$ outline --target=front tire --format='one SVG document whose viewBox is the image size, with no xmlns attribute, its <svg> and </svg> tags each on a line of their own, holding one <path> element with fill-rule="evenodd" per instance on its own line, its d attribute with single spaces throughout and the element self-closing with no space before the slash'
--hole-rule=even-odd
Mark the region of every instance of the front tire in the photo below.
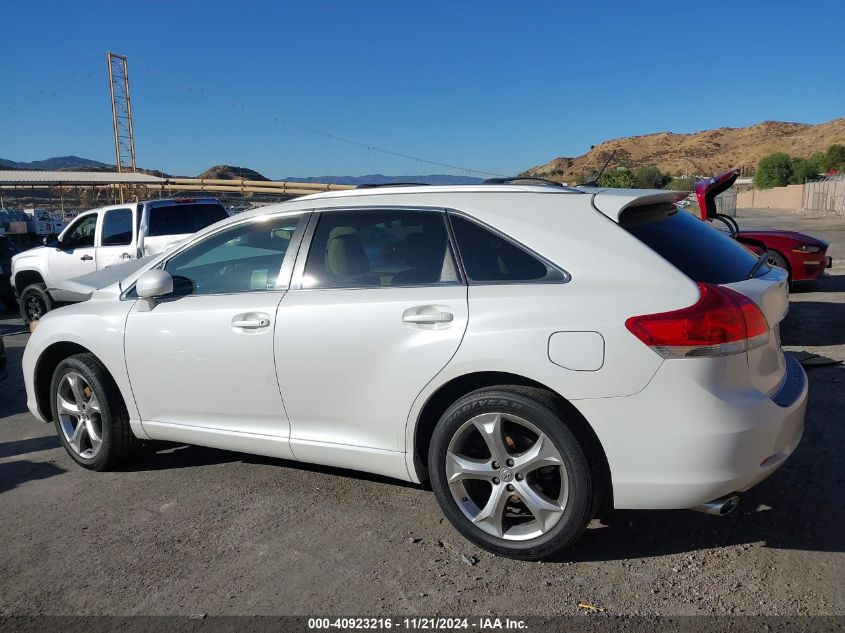
<svg viewBox="0 0 845 633">
<path fill-rule="evenodd" d="M 86 353 L 72 356 L 59 363 L 53 375 L 50 391 L 53 420 L 60 439 L 67 452 L 77 463 L 85 468 L 98 471 L 111 469 L 126 461 L 137 442 L 130 428 L 128 414 L 118 389 L 108 372 L 93 354 Z"/>
<path fill-rule="evenodd" d="M 46 285 L 42 283 L 37 283 L 26 286 L 20 294 L 19 307 L 21 317 L 26 325 L 38 320 L 48 312 L 53 309 L 53 302 L 46 290 Z"/>
<path fill-rule="evenodd" d="M 591 472 L 586 453 L 548 393 L 541 390 L 518 387 L 497 387 L 477 390 L 459 399 L 443 414 L 434 432 L 429 452 L 429 468 L 433 490 L 441 509 L 457 530 L 476 545 L 499 555 L 526 560 L 546 558 L 570 546 L 584 531 L 598 505 L 598 486 Z"/>
</svg>

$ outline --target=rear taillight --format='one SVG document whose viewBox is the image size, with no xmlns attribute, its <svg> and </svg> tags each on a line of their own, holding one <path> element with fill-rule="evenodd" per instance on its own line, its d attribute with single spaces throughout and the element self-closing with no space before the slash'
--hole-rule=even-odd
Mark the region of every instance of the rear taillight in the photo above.
<svg viewBox="0 0 845 633">
<path fill-rule="evenodd" d="M 726 287 L 704 283 L 697 283 L 701 296 L 693 306 L 669 312 L 631 317 L 626 322 L 626 327 L 638 338 L 664 358 L 679 358 L 724 356 L 742 352 L 767 344 L 769 337 L 769 327 L 765 317 L 755 303 L 747 297 Z"/>
</svg>

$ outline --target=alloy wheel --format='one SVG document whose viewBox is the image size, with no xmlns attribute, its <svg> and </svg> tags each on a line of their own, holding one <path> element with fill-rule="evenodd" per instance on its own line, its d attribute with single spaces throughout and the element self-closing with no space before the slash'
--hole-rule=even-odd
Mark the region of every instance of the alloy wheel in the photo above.
<svg viewBox="0 0 845 633">
<path fill-rule="evenodd" d="M 27 315 L 31 321 L 35 321 L 40 319 L 46 311 L 43 303 L 37 296 L 31 296 L 26 301 L 25 307 Z"/>
<path fill-rule="evenodd" d="M 86 380 L 79 373 L 69 372 L 60 379 L 56 395 L 57 410 L 61 429 L 68 444 L 74 452 L 84 459 L 92 459 L 98 454 L 102 446 L 102 416 L 99 402 L 95 393 Z"/>
<path fill-rule="evenodd" d="M 445 467 L 446 477 L 453 499 L 464 515 L 477 527 L 488 534 L 506 540 L 527 540 L 546 534 L 561 520 L 568 501 L 569 489 L 566 467 L 560 451 L 549 437 L 529 421 L 511 414 L 494 412 L 478 415 L 465 422 L 452 437 L 446 454 Z"/>
</svg>

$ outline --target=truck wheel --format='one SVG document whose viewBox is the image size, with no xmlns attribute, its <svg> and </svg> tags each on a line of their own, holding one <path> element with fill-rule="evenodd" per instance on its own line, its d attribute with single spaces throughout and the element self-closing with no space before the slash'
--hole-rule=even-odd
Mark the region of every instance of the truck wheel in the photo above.
<svg viewBox="0 0 845 633">
<path fill-rule="evenodd" d="M 53 303 L 49 295 L 46 291 L 46 285 L 42 283 L 36 283 L 25 287 L 20 296 L 20 314 L 25 324 L 38 320 L 53 308 Z"/>
</svg>

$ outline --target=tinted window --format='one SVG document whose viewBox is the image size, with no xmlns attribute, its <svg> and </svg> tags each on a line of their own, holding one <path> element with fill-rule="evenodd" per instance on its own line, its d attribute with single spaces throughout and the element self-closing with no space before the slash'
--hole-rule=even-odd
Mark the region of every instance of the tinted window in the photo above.
<svg viewBox="0 0 845 633">
<path fill-rule="evenodd" d="M 97 221 L 97 214 L 92 214 L 79 219 L 72 225 L 64 236 L 61 246 L 69 249 L 87 247 L 94 247 L 95 233 Z"/>
<path fill-rule="evenodd" d="M 133 239 L 132 212 L 130 209 L 119 209 L 106 212 L 104 218 L 101 239 L 101 245 L 106 246 L 122 246 L 131 244 Z"/>
<path fill-rule="evenodd" d="M 194 233 L 228 216 L 221 204 L 204 204 L 178 203 L 170 205 L 153 207 L 149 212 L 149 223 L 147 235 L 152 236 L 174 235 Z"/>
<path fill-rule="evenodd" d="M 309 288 L 403 286 L 459 282 L 449 245 L 444 213 L 439 212 L 392 210 L 382 211 L 327 212 L 321 216 L 310 249 L 302 285 Z"/>
<path fill-rule="evenodd" d="M 620 223 L 625 229 L 668 261 L 694 281 L 718 284 L 732 283 L 746 279 L 757 261 L 757 256 L 723 232 L 709 226 L 704 222 L 688 213 L 677 209 L 673 204 L 626 210 L 623 214 Z M 764 265 L 762 273 L 769 270 Z"/>
<path fill-rule="evenodd" d="M 463 265 L 470 281 L 481 282 L 518 282 L 548 280 L 554 279 L 559 280 L 563 278 L 557 271 L 551 271 L 547 265 L 520 247 L 484 227 L 461 216 L 450 215 Z"/>
<path fill-rule="evenodd" d="M 274 290 L 289 245 L 296 231 L 300 216 L 242 224 L 215 234 L 186 249 L 168 261 L 164 268 L 174 277 L 174 289 L 191 294 L 217 294 Z"/>
</svg>

